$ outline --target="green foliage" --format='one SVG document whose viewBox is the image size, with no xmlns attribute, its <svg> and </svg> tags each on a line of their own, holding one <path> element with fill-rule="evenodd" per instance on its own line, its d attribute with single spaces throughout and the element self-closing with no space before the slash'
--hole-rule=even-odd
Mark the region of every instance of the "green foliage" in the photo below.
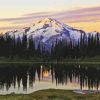
<svg viewBox="0 0 100 100">
<path fill-rule="evenodd" d="M 39 91 L 26 95 L 17 95 L 12 93 L 12 94 L 4 96 L 0 96 L 0 100 L 100 100 L 100 94 L 99 93 L 95 94 L 96 93 L 92 94 L 88 94 L 82 95 L 84 94 L 77 94 L 72 92 L 74 91 L 64 90 L 58 90 L 51 89 L 47 90 L 43 90 Z"/>
</svg>

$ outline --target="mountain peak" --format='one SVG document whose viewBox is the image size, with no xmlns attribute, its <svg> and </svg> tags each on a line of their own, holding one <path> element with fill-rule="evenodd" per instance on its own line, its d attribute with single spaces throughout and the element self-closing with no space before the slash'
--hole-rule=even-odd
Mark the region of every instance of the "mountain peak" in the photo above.
<svg viewBox="0 0 100 100">
<path fill-rule="evenodd" d="M 63 24 L 56 20 L 51 18 L 45 18 L 41 20 L 36 23 L 35 25 L 39 27 L 43 27 L 43 26 L 47 28 L 53 27 L 54 28 L 62 28 L 63 26 Z"/>
<path fill-rule="evenodd" d="M 50 23 L 55 23 L 59 22 L 54 19 L 50 18 L 45 18 L 41 20 L 37 23 L 45 23 L 43 24 Z"/>
<path fill-rule="evenodd" d="M 21 38 L 23 35 L 23 33 L 26 33 L 28 38 L 31 36 L 35 39 L 33 40 L 39 41 L 46 44 L 50 44 L 51 45 L 52 43 L 56 43 L 56 40 L 58 40 L 71 41 L 69 40 L 78 41 L 80 38 L 81 34 L 85 34 L 85 33 L 84 31 L 75 29 L 63 23 L 61 23 L 58 21 L 54 19 L 50 18 L 45 18 L 41 20 L 36 23 L 32 26 L 28 28 L 24 28 L 23 30 L 13 32 L 9 32 L 7 33 L 11 36 L 13 36 L 13 33 L 17 39 L 19 35 Z"/>
<path fill-rule="evenodd" d="M 55 19 L 49 18 L 44 18 L 43 21 L 51 21 Z"/>
</svg>

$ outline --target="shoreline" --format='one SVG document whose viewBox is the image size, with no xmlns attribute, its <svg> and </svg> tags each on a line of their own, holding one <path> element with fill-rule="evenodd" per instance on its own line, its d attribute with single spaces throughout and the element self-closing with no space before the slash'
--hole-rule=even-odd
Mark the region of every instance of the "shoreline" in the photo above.
<svg viewBox="0 0 100 100">
<path fill-rule="evenodd" d="M 52 89 L 54 88 L 51 89 L 47 88 L 49 89 L 38 90 L 33 92 L 27 93 L 17 93 L 13 92 L 6 94 L 0 94 L 0 96 L 13 95 L 11 94 L 18 95 L 28 95 L 33 94 L 40 91 L 47 91 L 45 90 L 49 91 L 47 90 L 53 90 L 66 91 L 71 91 L 76 94 L 84 95 L 89 94 L 95 94 L 93 93 L 97 94 L 95 93 L 100 93 L 100 90 L 88 90 L 82 89 L 84 90 L 78 89 L 74 89 L 70 90 L 64 89 Z"/>
<path fill-rule="evenodd" d="M 57 62 L 53 61 L 49 62 L 50 61 L 47 62 L 43 61 L 39 62 L 41 61 L 32 61 L 34 62 L 30 61 L 0 61 L 0 64 L 43 64 L 41 63 L 48 64 L 94 64 L 92 65 L 96 64 L 100 64 L 100 62 L 94 62 L 88 61 L 90 62 L 86 61 L 81 61 L 77 62 L 77 61 L 75 62 L 71 61 L 73 62 L 68 62 L 70 61 L 66 62 L 61 61 L 63 62 Z"/>
<path fill-rule="evenodd" d="M 100 100 L 100 92 L 95 93 L 94 91 L 94 93 L 82 94 L 76 93 L 71 90 L 66 90 L 52 89 L 45 89 L 47 90 L 42 90 L 38 91 L 28 94 L 14 94 L 14 93 L 6 95 L 0 95 L 0 100 Z"/>
<path fill-rule="evenodd" d="M 100 93 L 100 90 L 82 90 L 78 89 L 80 90 L 77 89 L 72 91 L 75 93 L 80 94 L 89 94 Z"/>
</svg>

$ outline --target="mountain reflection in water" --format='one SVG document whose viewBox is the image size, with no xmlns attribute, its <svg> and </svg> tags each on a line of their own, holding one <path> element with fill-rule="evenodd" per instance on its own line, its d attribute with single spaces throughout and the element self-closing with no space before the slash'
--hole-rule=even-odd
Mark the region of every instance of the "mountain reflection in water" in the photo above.
<svg viewBox="0 0 100 100">
<path fill-rule="evenodd" d="M 7 94 L 12 92 L 19 93 L 29 93 L 38 90 L 51 88 L 62 89 L 94 89 L 98 90 L 100 85 L 100 70 L 99 65 L 73 65 L 67 64 L 69 65 L 59 64 L 34 64 L 32 65 L 0 65 L 0 94 Z"/>
</svg>

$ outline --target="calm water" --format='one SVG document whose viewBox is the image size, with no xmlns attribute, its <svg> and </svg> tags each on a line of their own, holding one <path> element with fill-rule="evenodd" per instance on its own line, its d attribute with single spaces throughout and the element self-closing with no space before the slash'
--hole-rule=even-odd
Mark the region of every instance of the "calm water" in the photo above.
<svg viewBox="0 0 100 100">
<path fill-rule="evenodd" d="M 39 90 L 52 88 L 57 89 L 68 89 L 66 90 L 72 89 L 70 90 L 79 89 L 91 89 L 99 90 L 100 86 L 100 66 L 98 65 L 72 65 L 54 64 L 34 64 L 32 65 L 0 65 L 0 94 L 4 94 L 15 93 L 21 93 L 25 94 L 33 92 Z"/>
</svg>

